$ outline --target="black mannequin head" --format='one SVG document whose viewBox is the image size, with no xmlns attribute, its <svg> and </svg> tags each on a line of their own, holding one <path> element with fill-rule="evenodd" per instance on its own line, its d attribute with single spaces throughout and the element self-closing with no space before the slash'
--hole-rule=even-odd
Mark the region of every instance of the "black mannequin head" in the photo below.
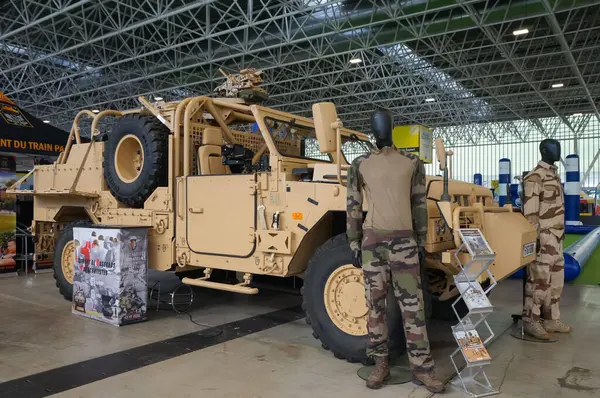
<svg viewBox="0 0 600 398">
<path fill-rule="evenodd" d="M 393 145 L 392 134 L 392 122 L 393 118 L 390 112 L 386 110 L 380 109 L 381 110 L 374 111 L 371 116 L 371 129 L 376 141 L 376 144 L 379 149 Z"/>
<path fill-rule="evenodd" d="M 557 161 L 559 161 L 561 157 L 561 146 L 559 141 L 554 139 L 544 139 L 540 144 L 539 149 L 542 157 L 542 161 L 552 165 Z"/>
</svg>

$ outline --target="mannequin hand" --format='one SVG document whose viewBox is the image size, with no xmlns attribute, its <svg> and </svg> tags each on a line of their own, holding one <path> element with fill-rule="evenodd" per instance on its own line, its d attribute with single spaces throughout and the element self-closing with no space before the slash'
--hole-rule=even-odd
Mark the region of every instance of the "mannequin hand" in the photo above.
<svg viewBox="0 0 600 398">
<path fill-rule="evenodd" d="M 357 250 L 354 250 L 353 253 L 353 265 L 358 268 L 362 268 L 362 255 L 361 251 Z"/>
</svg>

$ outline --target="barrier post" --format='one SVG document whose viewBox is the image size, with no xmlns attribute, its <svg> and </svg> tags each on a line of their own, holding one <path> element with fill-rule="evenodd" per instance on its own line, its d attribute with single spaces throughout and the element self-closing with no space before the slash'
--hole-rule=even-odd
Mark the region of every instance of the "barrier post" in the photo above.
<svg viewBox="0 0 600 398">
<path fill-rule="evenodd" d="M 580 167 L 579 156 L 576 154 L 570 154 L 565 158 L 566 180 L 564 185 L 565 203 L 565 225 L 582 225 L 580 218 L 580 194 L 581 190 L 580 183 Z"/>
<path fill-rule="evenodd" d="M 499 200 L 499 204 L 501 207 L 505 205 L 510 203 L 509 197 L 510 193 L 511 169 L 511 163 L 510 159 L 506 158 L 502 158 L 499 162 L 499 185 L 498 190 Z"/>
</svg>

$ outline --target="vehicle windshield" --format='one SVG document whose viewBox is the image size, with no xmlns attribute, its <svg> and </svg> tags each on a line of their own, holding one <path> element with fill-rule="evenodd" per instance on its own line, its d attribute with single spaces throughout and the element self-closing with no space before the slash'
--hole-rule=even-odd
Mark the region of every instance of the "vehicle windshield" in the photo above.
<svg viewBox="0 0 600 398">
<path fill-rule="evenodd" d="M 353 140 L 347 137 L 343 137 L 342 144 L 342 154 L 347 163 L 351 164 L 354 159 L 369 152 L 369 144 L 371 143 L 358 139 Z M 305 141 L 305 151 L 308 155 L 305 156 L 316 159 L 328 160 L 331 159 L 328 154 L 324 154 L 320 153 L 318 141 L 314 138 L 310 138 Z"/>
<path fill-rule="evenodd" d="M 355 139 L 345 137 L 342 141 L 342 153 L 347 163 L 351 164 L 354 159 L 369 152 L 371 143 L 357 138 Z"/>
<path fill-rule="evenodd" d="M 295 119 L 285 120 L 274 115 L 264 116 L 264 121 L 267 126 L 277 148 L 280 154 L 287 157 L 296 157 L 326 162 L 332 162 L 334 158 L 329 154 L 321 153 L 314 126 L 301 119 Z M 356 158 L 368 152 L 370 143 L 355 137 L 342 136 L 342 154 L 349 165 Z"/>
<path fill-rule="evenodd" d="M 292 119 L 288 121 L 275 118 L 267 115 L 264 120 L 274 141 L 278 151 L 284 156 L 289 157 L 297 157 L 328 162 L 332 162 L 331 155 L 320 153 L 319 144 L 316 138 L 316 133 L 314 127 L 306 125 L 305 123 Z"/>
</svg>

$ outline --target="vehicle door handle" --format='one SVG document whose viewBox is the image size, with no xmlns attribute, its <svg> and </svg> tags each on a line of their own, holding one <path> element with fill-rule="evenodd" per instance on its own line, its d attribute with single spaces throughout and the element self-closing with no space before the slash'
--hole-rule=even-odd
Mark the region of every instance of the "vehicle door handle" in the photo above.
<svg viewBox="0 0 600 398">
<path fill-rule="evenodd" d="M 202 214 L 203 212 L 203 208 L 193 208 L 191 207 L 188 209 L 190 213 L 198 214 Z"/>
<path fill-rule="evenodd" d="M 177 213 L 179 218 L 183 219 L 184 204 L 183 191 L 182 186 L 183 188 L 183 182 L 181 179 L 177 179 Z"/>
</svg>

